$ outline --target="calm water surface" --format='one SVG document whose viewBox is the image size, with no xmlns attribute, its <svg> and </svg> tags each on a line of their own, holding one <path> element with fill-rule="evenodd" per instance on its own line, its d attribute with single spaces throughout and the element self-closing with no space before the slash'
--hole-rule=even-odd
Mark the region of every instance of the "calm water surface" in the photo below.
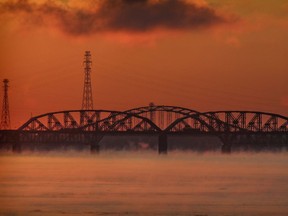
<svg viewBox="0 0 288 216">
<path fill-rule="evenodd" d="M 4 154 L 0 155 L 0 215 L 117 215 L 181 215 L 204 216 L 224 215 L 228 216 L 253 215 L 288 215 L 288 153 L 259 153 L 255 154 L 243 153 L 228 155 L 223 155 L 215 153 L 208 153 L 204 154 L 171 152 L 166 156 L 158 156 L 155 152 L 145 153 L 121 153 L 106 152 L 94 156 L 84 153 L 66 153 L 33 154 L 15 155 Z"/>
</svg>

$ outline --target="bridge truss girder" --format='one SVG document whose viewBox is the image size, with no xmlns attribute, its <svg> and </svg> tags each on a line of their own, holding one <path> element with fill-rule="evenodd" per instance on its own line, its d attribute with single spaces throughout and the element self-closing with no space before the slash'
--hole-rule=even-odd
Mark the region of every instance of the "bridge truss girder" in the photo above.
<svg viewBox="0 0 288 216">
<path fill-rule="evenodd" d="M 213 112 L 209 112 L 203 113 L 209 116 L 211 116 L 220 120 L 228 124 L 228 125 L 232 125 L 252 132 L 288 132 L 288 118 L 284 116 L 277 114 L 264 112 L 252 111 L 215 111 Z"/>
<path fill-rule="evenodd" d="M 189 130 L 193 131 L 208 132 L 236 132 L 240 131 L 253 132 L 288 132 L 288 118 L 277 114 L 260 112 L 244 111 L 223 111 L 200 113 L 194 110 L 179 107 L 167 106 L 148 106 L 133 109 L 122 112 L 118 111 L 104 110 L 71 110 L 60 112 L 49 113 L 34 117 L 29 120 L 18 129 L 21 131 L 61 131 L 65 130 L 92 131 L 150 131 L 150 130 L 170 132 L 176 132 Z"/>
</svg>

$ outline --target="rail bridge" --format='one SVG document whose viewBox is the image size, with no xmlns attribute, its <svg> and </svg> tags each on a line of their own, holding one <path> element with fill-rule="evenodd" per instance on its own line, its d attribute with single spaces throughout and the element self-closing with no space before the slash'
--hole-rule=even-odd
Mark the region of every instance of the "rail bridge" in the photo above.
<svg viewBox="0 0 288 216">
<path fill-rule="evenodd" d="M 254 111 L 221 111 L 201 112 L 186 108 L 174 106 L 159 106 L 151 105 L 149 106 L 136 108 L 124 111 L 106 110 L 68 110 L 48 113 L 33 117 L 16 130 L 5 130 L 0 131 L 0 143 L 11 143 L 13 151 L 21 151 L 21 145 L 27 143 L 39 145 L 43 143 L 63 144 L 67 143 L 69 144 L 78 143 L 89 145 L 92 152 L 98 152 L 101 145 L 101 141 L 104 136 L 138 135 L 141 136 L 158 136 L 158 153 L 167 153 L 168 147 L 167 137 L 172 135 L 183 136 L 181 135 L 198 136 L 213 136 L 218 138 L 222 143 L 222 152 L 230 152 L 233 145 L 275 146 L 280 148 L 284 147 L 288 148 L 288 117 L 283 116 L 278 114 Z"/>
</svg>

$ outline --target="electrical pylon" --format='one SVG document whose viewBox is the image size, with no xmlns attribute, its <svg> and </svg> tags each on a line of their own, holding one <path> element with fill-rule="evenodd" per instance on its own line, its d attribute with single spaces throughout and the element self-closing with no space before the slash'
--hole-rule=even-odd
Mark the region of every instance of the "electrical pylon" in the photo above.
<svg viewBox="0 0 288 216">
<path fill-rule="evenodd" d="M 10 116 L 9 109 L 8 92 L 8 85 L 9 81 L 8 79 L 4 79 L 3 81 L 4 85 L 4 93 L 2 109 L 1 122 L 0 128 L 3 130 L 11 129 L 10 128 Z"/>
<path fill-rule="evenodd" d="M 82 110 L 93 110 L 93 101 L 92 94 L 91 75 L 91 66 L 92 64 L 90 51 L 85 51 L 84 60 L 84 71 L 85 75 L 84 76 L 84 86 L 82 104 Z"/>
</svg>

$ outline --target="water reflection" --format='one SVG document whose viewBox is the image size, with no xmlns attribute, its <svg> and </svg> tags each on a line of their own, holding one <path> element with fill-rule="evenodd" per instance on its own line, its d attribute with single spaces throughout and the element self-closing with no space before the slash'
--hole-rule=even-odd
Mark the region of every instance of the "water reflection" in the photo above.
<svg viewBox="0 0 288 216">
<path fill-rule="evenodd" d="M 0 215 L 103 215 L 236 215 L 288 215 L 288 153 L 260 153 L 256 154 L 242 153 L 227 155 L 223 155 L 219 153 L 205 153 L 201 154 L 177 152 L 171 152 L 166 156 L 159 156 L 154 152 L 137 153 L 113 152 L 103 152 L 99 155 L 93 156 L 82 153 L 62 153 L 11 155 L 1 155 L 0 160 Z"/>
</svg>

